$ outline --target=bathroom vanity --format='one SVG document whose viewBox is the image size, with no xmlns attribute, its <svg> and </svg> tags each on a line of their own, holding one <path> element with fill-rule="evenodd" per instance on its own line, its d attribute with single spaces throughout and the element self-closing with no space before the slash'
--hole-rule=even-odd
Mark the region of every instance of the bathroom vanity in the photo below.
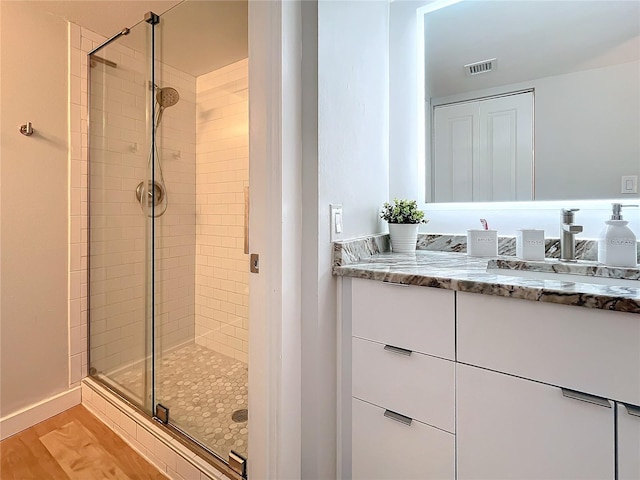
<svg viewBox="0 0 640 480">
<path fill-rule="evenodd" d="M 333 267 L 339 278 L 341 306 L 340 327 L 339 449 L 341 478 L 368 479 L 636 479 L 640 478 L 640 280 L 637 289 L 632 281 L 623 287 L 593 284 L 579 276 L 580 283 L 553 279 L 554 271 L 543 279 L 491 273 L 487 259 L 471 258 L 461 253 L 417 251 L 415 255 L 380 254 L 356 263 Z"/>
</svg>

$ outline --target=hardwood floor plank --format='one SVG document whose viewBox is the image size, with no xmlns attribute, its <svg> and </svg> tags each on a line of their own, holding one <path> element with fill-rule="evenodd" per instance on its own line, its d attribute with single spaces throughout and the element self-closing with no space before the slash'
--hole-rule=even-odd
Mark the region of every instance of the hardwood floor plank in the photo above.
<svg viewBox="0 0 640 480">
<path fill-rule="evenodd" d="M 0 478 L 5 479 L 36 478 L 36 473 L 25 466 L 27 465 L 37 465 L 36 459 L 30 459 L 28 450 L 21 440 L 15 436 L 2 442 L 0 473 Z"/>
<path fill-rule="evenodd" d="M 100 443 L 103 448 L 111 454 L 122 470 L 130 475 L 135 474 L 135 478 L 147 480 L 166 479 L 166 477 L 154 467 L 149 464 L 145 459 L 137 454 L 126 442 L 116 435 L 90 412 L 83 407 L 80 411 L 74 413 L 76 418 L 96 437 L 100 439 Z M 131 450 L 136 455 L 129 455 L 123 454 Z"/>
<path fill-rule="evenodd" d="M 39 439 L 45 446 L 70 478 L 105 479 L 130 479 L 114 462 L 111 457 L 97 442 L 82 425 L 75 421 L 71 421 L 67 424 L 48 433 Z"/>
<path fill-rule="evenodd" d="M 76 406 L 56 416 L 0 442 L 0 479 L 5 480 L 62 480 L 143 479 L 157 480 L 168 478 L 144 459 L 119 437 L 91 413 L 81 406 Z"/>
<path fill-rule="evenodd" d="M 2 442 L 0 449 L 1 466 L 0 469 L 0 478 L 3 480 L 40 480 L 44 479 L 59 480 L 67 480 L 68 478 L 65 473 L 44 447 L 40 445 L 37 437 L 32 438 L 28 435 L 17 435 Z"/>
<path fill-rule="evenodd" d="M 36 432 L 29 429 L 21 433 L 21 440 L 34 458 L 37 458 L 39 468 L 48 473 L 47 479 L 63 480 L 67 480 L 67 475 L 57 462 L 39 440 L 39 437 Z"/>
</svg>

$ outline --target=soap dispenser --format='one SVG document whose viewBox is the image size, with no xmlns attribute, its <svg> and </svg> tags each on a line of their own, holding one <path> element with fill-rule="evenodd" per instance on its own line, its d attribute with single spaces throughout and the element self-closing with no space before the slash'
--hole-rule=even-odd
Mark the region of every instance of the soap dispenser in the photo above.
<svg viewBox="0 0 640 480">
<path fill-rule="evenodd" d="M 598 261 L 608 266 L 619 267 L 636 267 L 638 262 L 636 237 L 627 225 L 628 221 L 623 220 L 621 213 L 622 207 L 638 207 L 638 205 L 623 205 L 619 203 L 613 203 L 611 219 L 605 222 L 606 226 L 604 229 L 598 242 Z"/>
</svg>

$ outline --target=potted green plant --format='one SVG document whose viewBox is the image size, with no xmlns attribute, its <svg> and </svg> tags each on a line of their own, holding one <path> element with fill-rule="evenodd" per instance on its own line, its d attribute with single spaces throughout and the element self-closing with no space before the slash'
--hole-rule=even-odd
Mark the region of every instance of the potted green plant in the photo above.
<svg viewBox="0 0 640 480">
<path fill-rule="evenodd" d="M 417 242 L 417 237 L 419 224 L 429 222 L 424 217 L 424 212 L 418 209 L 416 200 L 401 200 L 394 198 L 393 203 L 384 202 L 380 217 L 388 222 L 391 241 L 392 251 L 396 253 L 411 253 L 415 251 Z"/>
</svg>

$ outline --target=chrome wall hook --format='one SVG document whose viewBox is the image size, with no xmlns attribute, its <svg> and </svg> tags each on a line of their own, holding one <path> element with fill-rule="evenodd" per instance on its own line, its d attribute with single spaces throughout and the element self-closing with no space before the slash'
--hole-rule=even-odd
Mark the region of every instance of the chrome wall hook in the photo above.
<svg viewBox="0 0 640 480">
<path fill-rule="evenodd" d="M 32 122 L 28 122 L 25 124 L 21 125 L 19 130 L 21 134 L 25 135 L 26 136 L 31 136 L 34 132 L 35 131 L 32 126 Z"/>
</svg>

